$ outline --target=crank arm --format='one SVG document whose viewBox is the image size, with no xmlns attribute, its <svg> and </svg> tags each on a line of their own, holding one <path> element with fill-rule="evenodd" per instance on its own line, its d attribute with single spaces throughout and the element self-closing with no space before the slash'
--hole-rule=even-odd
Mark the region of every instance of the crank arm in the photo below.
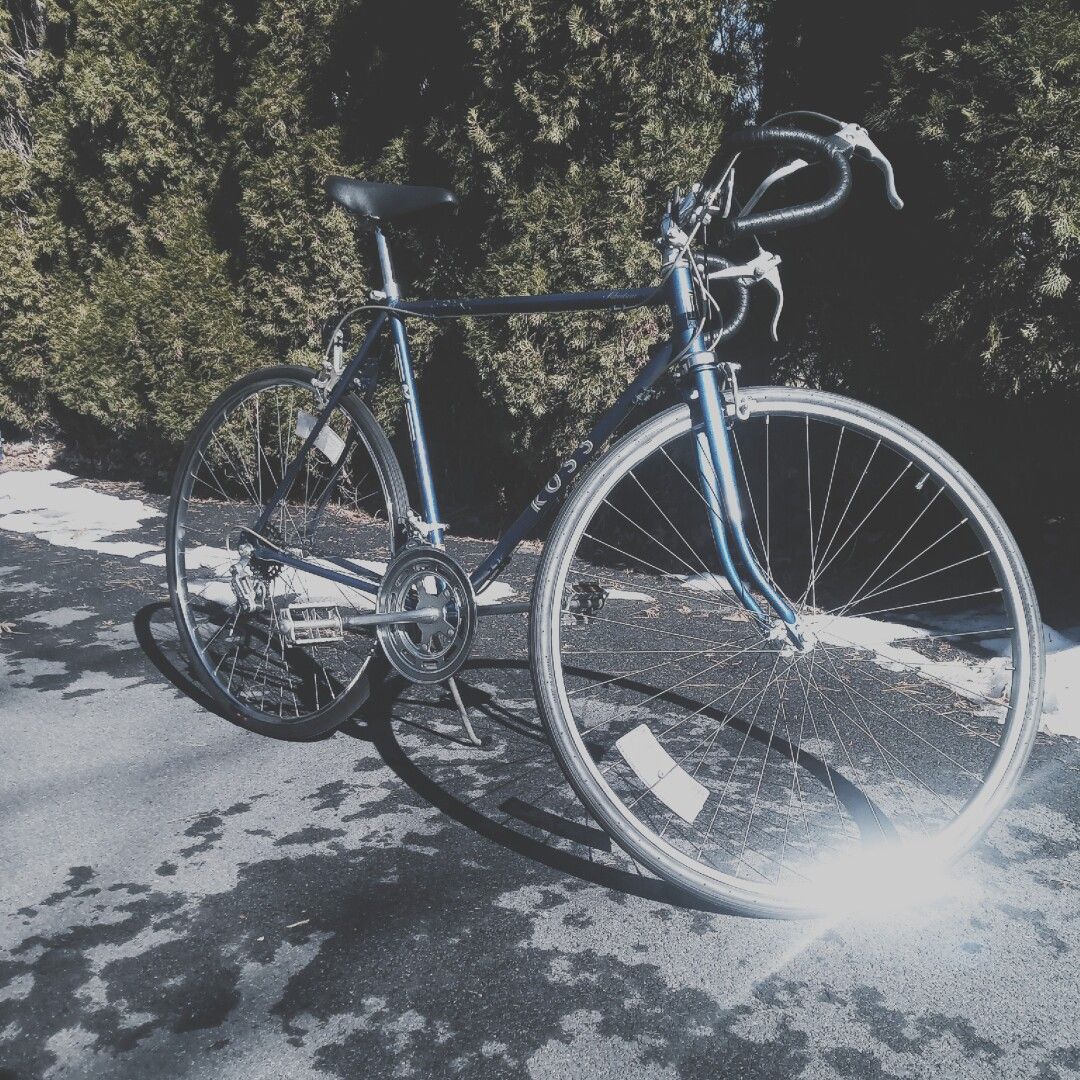
<svg viewBox="0 0 1080 1080">
<path fill-rule="evenodd" d="M 513 615 L 520 614 L 526 614 L 530 611 L 531 605 L 530 601 L 518 602 L 477 604 L 477 616 L 484 616 Z"/>
<path fill-rule="evenodd" d="M 442 616 L 436 608 L 419 611 L 389 612 L 374 612 L 367 614 L 362 614 L 342 616 L 341 622 L 343 629 L 358 629 L 385 625 L 414 624 L 438 621 Z"/>
</svg>

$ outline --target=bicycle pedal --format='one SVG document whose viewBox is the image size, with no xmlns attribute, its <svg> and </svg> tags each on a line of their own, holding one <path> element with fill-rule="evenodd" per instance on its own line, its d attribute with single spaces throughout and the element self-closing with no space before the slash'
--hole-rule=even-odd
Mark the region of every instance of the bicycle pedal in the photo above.
<svg viewBox="0 0 1080 1080">
<path fill-rule="evenodd" d="M 291 605 L 281 610 L 280 615 L 283 635 L 289 644 L 298 646 L 330 643 L 344 640 L 342 617 L 336 605 Z"/>
<path fill-rule="evenodd" d="M 598 581 L 575 582 L 571 587 L 572 595 L 563 610 L 564 618 L 564 625 L 584 625 L 603 608 L 608 597 L 608 590 L 601 586 Z"/>
</svg>

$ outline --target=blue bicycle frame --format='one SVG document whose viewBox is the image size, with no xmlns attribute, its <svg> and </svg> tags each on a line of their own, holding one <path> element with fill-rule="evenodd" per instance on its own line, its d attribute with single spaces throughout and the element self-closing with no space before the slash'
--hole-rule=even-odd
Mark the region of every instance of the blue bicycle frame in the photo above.
<svg viewBox="0 0 1080 1080">
<path fill-rule="evenodd" d="M 611 435 L 619 424 L 676 360 L 686 365 L 686 398 L 691 409 L 701 492 L 707 505 L 716 550 L 723 572 L 742 604 L 764 624 L 770 621 L 734 564 L 736 554 L 751 582 L 791 632 L 797 626 L 794 611 L 768 580 L 750 546 L 745 533 L 719 365 L 704 339 L 687 255 L 671 250 L 665 252 L 668 271 L 660 287 L 473 299 L 403 300 L 400 296 L 385 235 L 376 224 L 375 233 L 386 299 L 359 347 L 328 394 L 326 403 L 253 529 L 261 534 L 274 510 L 289 491 L 304 460 L 336 406 L 355 384 L 371 375 L 379 356 L 376 345 L 388 322 L 393 342 L 427 536 L 432 544 L 442 546 L 444 537 L 405 323 L 408 316 L 486 316 L 504 314 L 616 311 L 645 306 L 669 308 L 673 329 L 670 339 L 652 350 L 650 360 L 501 537 L 486 558 L 469 574 L 475 590 L 479 594 L 508 563 L 515 548 L 560 502 L 573 478 Z M 377 592 L 380 578 L 348 560 L 336 560 L 338 571 L 289 554 L 257 545 L 255 555 L 370 593 Z M 522 605 L 481 605 L 480 612 L 493 613 L 522 610 Z"/>
</svg>

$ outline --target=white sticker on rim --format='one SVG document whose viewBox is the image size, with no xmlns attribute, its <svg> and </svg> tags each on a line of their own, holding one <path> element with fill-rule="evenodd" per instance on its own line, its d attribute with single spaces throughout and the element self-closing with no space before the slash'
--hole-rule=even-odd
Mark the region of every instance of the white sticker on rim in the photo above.
<svg viewBox="0 0 1080 1080">
<path fill-rule="evenodd" d="M 314 445 L 333 465 L 337 463 L 345 449 L 345 442 L 327 425 L 322 428 L 315 440 Z M 302 439 L 306 439 L 316 424 L 316 418 L 305 411 L 300 410 L 297 417 L 296 434 Z"/>
<path fill-rule="evenodd" d="M 662 803 L 688 823 L 692 823 L 700 812 L 710 791 L 674 761 L 645 724 L 641 724 L 617 740 L 616 747 L 636 775 Z"/>
</svg>

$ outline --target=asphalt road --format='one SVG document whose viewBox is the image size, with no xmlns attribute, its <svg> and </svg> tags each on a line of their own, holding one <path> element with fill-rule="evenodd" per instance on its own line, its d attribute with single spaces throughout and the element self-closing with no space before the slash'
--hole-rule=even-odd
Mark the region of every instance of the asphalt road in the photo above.
<svg viewBox="0 0 1080 1080">
<path fill-rule="evenodd" d="M 391 687 L 346 728 L 314 744 L 283 743 L 244 732 L 210 711 L 178 658 L 160 568 L 117 550 L 88 551 L 0 528 L 0 618 L 17 632 L 0 637 L 0 777 L 3 937 L 0 941 L 0 1077 L 581 1077 L 854 1077 L 1068 1077 L 1080 1075 L 1080 805 L 1080 740 L 1040 734 L 1021 793 L 981 846 L 917 907 L 794 924 L 695 911 L 617 853 L 578 810 L 540 733 L 525 660 L 525 617 L 485 621 L 463 683 L 485 749 L 462 746 L 451 702 L 437 689 Z M 105 542 L 161 543 L 160 517 Z M 535 555 L 524 554 L 504 578 L 525 597 Z M 163 501 L 132 489 L 110 489 L 160 507 Z"/>
</svg>

